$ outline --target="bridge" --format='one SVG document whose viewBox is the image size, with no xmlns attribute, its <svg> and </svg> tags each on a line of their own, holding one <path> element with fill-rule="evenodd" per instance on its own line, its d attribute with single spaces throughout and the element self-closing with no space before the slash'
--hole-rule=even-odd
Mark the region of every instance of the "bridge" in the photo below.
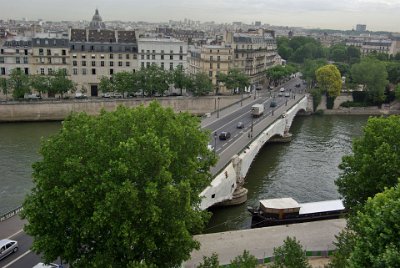
<svg viewBox="0 0 400 268">
<path fill-rule="evenodd" d="M 215 176 L 210 185 L 200 194 L 203 198 L 200 208 L 205 209 L 215 205 L 233 205 L 245 202 L 247 198 L 247 190 L 243 186 L 246 175 L 254 159 L 263 146 L 268 142 L 275 141 L 283 142 L 290 141 L 291 135 L 289 132 L 293 120 L 297 114 L 306 112 L 309 105 L 309 97 L 303 92 L 303 88 L 295 88 L 294 85 L 298 85 L 299 80 L 295 79 L 284 85 L 287 90 L 291 90 L 289 96 L 278 96 L 279 92 L 264 92 L 263 96 L 255 97 L 252 101 L 248 100 L 247 104 L 209 124 L 203 121 L 203 127 L 209 129 L 212 133 L 210 140 L 214 145 L 214 150 L 218 153 L 219 159 L 218 163 L 211 169 L 211 173 Z M 251 114 L 251 105 L 257 104 L 264 104 L 265 110 L 263 116 L 254 119 Z M 221 131 L 228 131 L 232 133 L 232 139 L 227 141 L 220 141 L 217 134 Z M 242 122 L 246 127 L 242 129 L 236 129 L 238 122 Z M 271 102 L 275 102 L 276 106 L 272 107 Z"/>
</svg>

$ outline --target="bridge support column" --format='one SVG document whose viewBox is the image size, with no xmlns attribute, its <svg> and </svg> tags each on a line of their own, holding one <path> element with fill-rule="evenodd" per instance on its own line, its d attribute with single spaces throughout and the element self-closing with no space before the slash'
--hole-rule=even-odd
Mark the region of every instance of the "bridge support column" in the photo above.
<svg viewBox="0 0 400 268">
<path fill-rule="evenodd" d="M 247 201 L 247 197 L 248 189 L 245 188 L 241 186 L 238 186 L 234 191 L 232 199 L 224 201 L 220 203 L 219 202 L 219 206 L 232 206 L 241 204 Z"/>
</svg>

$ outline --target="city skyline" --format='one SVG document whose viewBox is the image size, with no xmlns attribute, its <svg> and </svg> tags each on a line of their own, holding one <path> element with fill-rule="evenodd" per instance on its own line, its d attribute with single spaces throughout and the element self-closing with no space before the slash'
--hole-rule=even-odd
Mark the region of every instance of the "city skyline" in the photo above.
<svg viewBox="0 0 400 268">
<path fill-rule="evenodd" d="M 380 31 L 400 32 L 398 27 L 400 10 L 400 0 L 339 0 L 335 1 L 317 0 L 284 0 L 279 2 L 270 0 L 214 0 L 193 1 L 171 0 L 165 3 L 159 0 L 148 0 L 144 2 L 135 0 L 100 0 L 96 1 L 86 0 L 70 0 L 67 5 L 60 1 L 38 0 L 34 1 L 20 0 L 12 2 L 1 0 L 2 6 L 0 13 L 0 19 L 21 19 L 36 20 L 40 19 L 52 21 L 66 21 L 90 20 L 95 9 L 98 8 L 104 21 L 110 21 L 114 20 L 129 21 L 166 22 L 170 20 L 181 20 L 185 18 L 202 21 L 214 21 L 218 23 L 230 23 L 234 21 L 240 21 L 249 24 L 260 21 L 264 24 L 295 27 L 348 30 L 354 29 L 357 24 L 367 24 L 367 30 Z"/>
</svg>

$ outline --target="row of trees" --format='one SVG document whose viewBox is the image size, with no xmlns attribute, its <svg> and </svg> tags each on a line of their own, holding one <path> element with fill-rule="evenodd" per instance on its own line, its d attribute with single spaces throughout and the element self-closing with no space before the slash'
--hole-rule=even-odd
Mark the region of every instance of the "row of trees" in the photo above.
<svg viewBox="0 0 400 268">
<path fill-rule="evenodd" d="M 267 77 L 270 85 L 277 86 L 282 83 L 282 82 L 293 74 L 297 72 L 297 69 L 295 65 L 287 64 L 289 65 L 277 65 L 270 68 L 265 71 Z"/>
<path fill-rule="evenodd" d="M 67 92 L 75 89 L 74 83 L 69 79 L 64 70 L 59 70 L 52 73 L 54 74 L 45 76 L 41 75 L 33 75 L 29 76 L 19 69 L 13 69 L 10 74 L 9 78 L 0 78 L 0 87 L 3 94 L 7 96 L 11 93 L 13 98 L 16 99 L 23 98 L 25 94 L 28 94 L 32 92 L 32 89 L 35 89 L 39 94 L 46 93 L 50 96 L 55 96 L 55 94 L 61 94 L 61 96 Z"/>
<path fill-rule="evenodd" d="M 206 73 L 198 73 L 193 76 L 186 74 L 183 69 L 179 67 L 172 71 L 166 71 L 156 65 L 151 65 L 150 67 L 142 69 L 136 72 L 120 72 L 113 75 L 111 79 L 107 77 L 102 77 L 99 85 L 101 92 L 136 93 L 140 93 L 147 96 L 162 95 L 168 90 L 170 85 L 171 85 L 180 90 L 182 95 L 183 88 L 190 92 L 195 96 L 200 96 L 207 95 L 212 92 L 214 87 L 212 84 L 210 79 Z M 217 82 L 222 83 L 229 89 L 233 90 L 238 88 L 241 93 L 247 85 L 249 87 L 249 77 L 237 69 L 230 69 L 227 74 L 221 73 L 217 78 Z M 216 93 L 218 94 L 219 85 L 217 85 Z"/>
</svg>

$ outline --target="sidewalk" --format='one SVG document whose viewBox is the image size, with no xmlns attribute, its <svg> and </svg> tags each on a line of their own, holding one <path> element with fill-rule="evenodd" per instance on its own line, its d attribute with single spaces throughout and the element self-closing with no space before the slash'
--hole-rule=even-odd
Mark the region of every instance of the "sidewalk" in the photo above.
<svg viewBox="0 0 400 268">
<path fill-rule="evenodd" d="M 0 239 L 8 238 L 9 237 L 19 231 L 23 229 L 24 224 L 28 223 L 27 222 L 26 220 L 21 220 L 20 216 L 18 215 L 16 215 L 0 223 Z"/>
<path fill-rule="evenodd" d="M 273 249 L 282 245 L 284 240 L 287 236 L 294 237 L 299 240 L 305 250 L 310 251 L 332 250 L 335 248 L 332 242 L 335 241 L 335 236 L 346 227 L 346 219 L 336 219 L 334 220 L 329 220 L 295 224 L 243 230 L 209 234 L 195 236 L 194 238 L 201 243 L 200 251 L 193 251 L 191 255 L 191 259 L 184 264 L 184 267 L 193 268 L 203 261 L 203 256 L 210 257 L 214 252 L 218 254 L 219 260 L 221 265 L 229 264 L 234 258 L 242 254 L 244 250 L 247 250 L 258 259 L 262 259 L 273 256 Z"/>
</svg>

